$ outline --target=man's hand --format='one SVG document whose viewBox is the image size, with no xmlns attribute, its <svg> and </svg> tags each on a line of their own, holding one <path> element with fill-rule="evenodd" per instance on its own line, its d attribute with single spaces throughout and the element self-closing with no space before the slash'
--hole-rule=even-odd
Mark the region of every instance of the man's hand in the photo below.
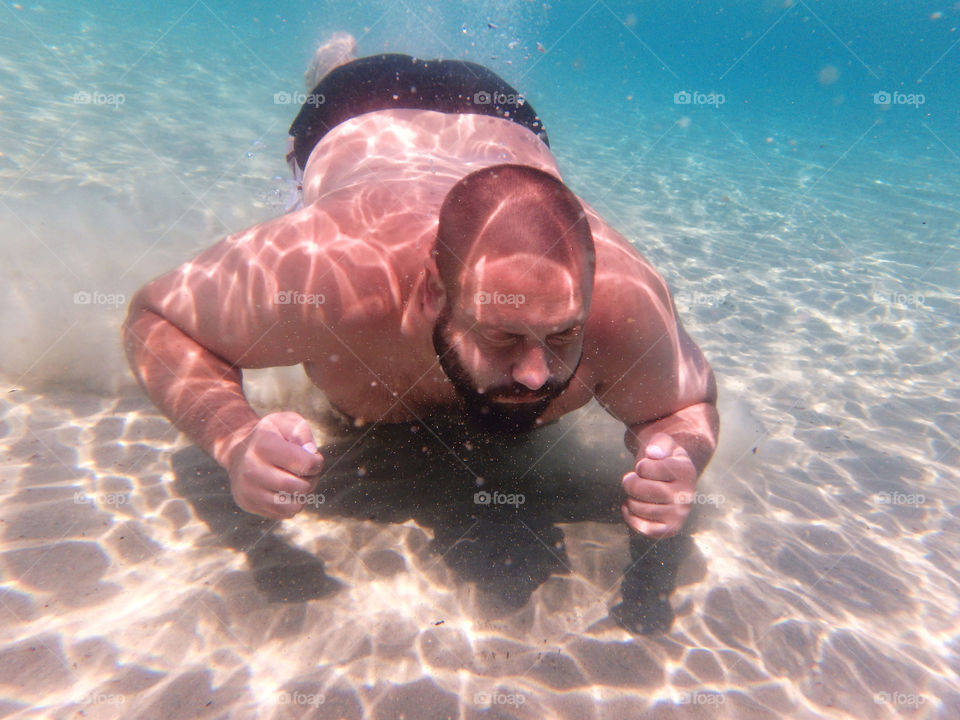
<svg viewBox="0 0 960 720">
<path fill-rule="evenodd" d="M 622 483 L 627 495 L 621 509 L 626 523 L 633 529 L 650 538 L 663 538 L 673 536 L 681 530 L 692 504 L 697 475 L 696 469 L 684 448 L 677 444 L 669 434 L 657 433 L 650 438 L 637 462 L 633 471 L 623 476 Z"/>
<path fill-rule="evenodd" d="M 280 412 L 264 416 L 230 452 L 228 467 L 232 495 L 237 505 L 245 511 L 273 519 L 287 519 L 298 513 L 309 500 L 307 496 L 315 487 L 324 463 L 323 456 L 317 451 L 309 425 L 301 416 L 293 412 Z"/>
</svg>

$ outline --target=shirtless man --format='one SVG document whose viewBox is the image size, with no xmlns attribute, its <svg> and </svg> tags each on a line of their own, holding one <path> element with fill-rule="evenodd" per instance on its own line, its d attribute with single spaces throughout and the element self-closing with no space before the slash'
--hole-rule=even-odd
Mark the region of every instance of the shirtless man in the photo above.
<svg viewBox="0 0 960 720">
<path fill-rule="evenodd" d="M 565 187 L 537 114 L 508 84 L 481 66 L 455 61 L 422 61 L 396 54 L 352 60 L 352 37 L 340 35 L 319 52 L 308 74 L 317 83 L 292 127 L 291 163 L 302 182 L 302 208 L 226 238 L 181 267 L 148 283 L 132 300 L 123 331 L 128 360 L 147 395 L 177 426 L 228 471 L 234 500 L 244 510 L 277 520 L 293 516 L 303 505 L 284 500 L 313 491 L 324 465 L 307 422 L 294 412 L 257 416 L 242 394 L 242 369 L 300 364 L 337 410 L 366 423 L 408 422 L 440 411 L 459 410 L 494 432 L 521 433 L 579 408 L 595 398 L 626 426 L 625 441 L 636 461 L 623 477 L 623 518 L 632 529 L 654 539 L 679 533 L 691 506 L 696 481 L 714 452 L 719 428 L 714 375 L 699 349 L 682 328 L 665 282 L 630 244 Z"/>
</svg>

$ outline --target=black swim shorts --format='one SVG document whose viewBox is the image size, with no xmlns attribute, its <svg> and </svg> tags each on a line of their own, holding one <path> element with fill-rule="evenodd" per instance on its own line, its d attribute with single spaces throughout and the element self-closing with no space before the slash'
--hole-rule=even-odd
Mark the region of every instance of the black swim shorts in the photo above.
<svg viewBox="0 0 960 720">
<path fill-rule="evenodd" d="M 384 54 L 357 59 L 331 70 L 311 92 L 289 130 L 292 140 L 292 157 L 301 172 L 305 169 L 308 157 L 319 140 L 335 126 L 353 117 L 369 112 L 392 109 L 422 109 L 447 113 L 484 115 L 509 119 L 533 131 L 549 147 L 547 135 L 539 118 L 531 105 L 511 86 L 493 72 L 478 64 L 456 60 L 424 60 L 401 54 Z"/>
</svg>

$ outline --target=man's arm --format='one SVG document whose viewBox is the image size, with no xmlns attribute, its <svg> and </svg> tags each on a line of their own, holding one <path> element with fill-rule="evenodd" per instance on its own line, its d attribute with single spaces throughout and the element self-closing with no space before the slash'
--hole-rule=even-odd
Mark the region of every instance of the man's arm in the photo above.
<svg viewBox="0 0 960 720">
<path fill-rule="evenodd" d="M 659 402 L 676 409 L 656 419 L 632 421 L 638 415 L 624 412 L 622 418 L 627 425 L 625 443 L 634 454 L 635 466 L 621 478 L 626 495 L 622 508 L 624 519 L 632 529 L 652 538 L 670 537 L 681 531 L 695 498 L 696 482 L 715 452 L 719 429 L 719 418 L 716 408 L 716 383 L 712 372 L 699 350 L 677 321 L 676 334 L 667 332 L 663 337 L 676 340 L 666 345 L 674 362 L 662 357 L 648 368 L 645 381 L 638 380 L 639 372 L 633 378 L 639 385 L 661 389 Z M 630 397 L 643 392 L 636 384 L 632 392 L 624 388 L 624 395 Z M 642 412 L 642 402 L 633 407 L 633 413 Z M 629 384 L 632 373 L 628 372 L 625 386 Z M 672 368 L 671 372 L 663 373 L 664 368 Z"/>
<path fill-rule="evenodd" d="M 626 425 L 625 444 L 634 453 L 635 467 L 622 478 L 627 497 L 623 505 L 624 518 L 632 528 L 652 537 L 670 536 L 680 531 L 692 502 L 696 481 L 715 451 L 720 424 L 716 408 L 717 390 L 714 375 L 701 351 L 683 329 L 663 279 L 631 248 L 617 247 L 606 254 L 610 258 L 605 267 L 598 266 L 594 304 L 598 304 L 594 326 L 599 340 L 593 350 L 598 355 L 601 372 L 595 394 L 603 406 Z"/>
<path fill-rule="evenodd" d="M 177 269 L 148 283 L 133 297 L 123 329 L 124 345 L 130 366 L 149 397 L 177 427 L 225 467 L 230 450 L 259 419 L 243 395 L 241 369 L 298 364 L 310 356 L 332 309 L 337 310 L 337 303 L 293 302 L 319 296 L 331 284 L 323 281 L 324 253 L 304 239 L 323 230 L 321 219 L 308 209 L 259 225 L 221 241 Z"/>
<path fill-rule="evenodd" d="M 642 457 L 646 448 L 657 434 L 665 433 L 671 436 L 686 452 L 694 466 L 698 477 L 703 471 L 715 452 L 719 429 L 719 420 L 714 397 L 712 401 L 699 403 L 680 410 L 664 418 L 646 423 L 641 423 L 629 426 L 625 438 L 626 445 L 638 460 Z"/>
<path fill-rule="evenodd" d="M 259 419 L 243 395 L 241 369 L 211 352 L 158 312 L 154 303 L 148 299 L 152 287 L 148 286 L 133 299 L 123 331 L 123 339 L 128 361 L 141 386 L 151 400 L 181 431 L 222 465 L 227 467 L 229 454 L 246 432 L 252 429 Z"/>
</svg>

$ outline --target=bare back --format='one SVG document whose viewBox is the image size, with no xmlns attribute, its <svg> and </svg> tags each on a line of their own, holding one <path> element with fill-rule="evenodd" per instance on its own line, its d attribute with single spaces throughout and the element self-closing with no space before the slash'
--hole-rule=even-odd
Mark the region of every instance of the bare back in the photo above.
<svg viewBox="0 0 960 720">
<path fill-rule="evenodd" d="M 336 126 L 313 150 L 304 175 L 304 208 L 227 238 L 192 261 L 148 286 L 148 296 L 164 316 L 199 343 L 240 368 L 303 364 L 310 377 L 344 413 L 370 421 L 401 422 L 456 404 L 456 394 L 437 361 L 432 341 L 432 324 L 422 316 L 424 265 L 435 239 L 439 209 L 449 189 L 470 172 L 505 162 L 528 165 L 560 177 L 553 154 L 532 132 L 508 120 L 476 115 L 457 115 L 418 110 L 392 110 L 364 114 Z M 628 425 L 655 419 L 702 398 L 712 377 L 701 354 L 677 322 L 666 285 L 647 262 L 591 209 L 587 208 L 597 256 L 593 302 L 585 330 L 584 356 L 573 382 L 542 416 L 547 422 L 596 398 Z M 670 388 L 653 394 L 650 387 Z"/>
</svg>

